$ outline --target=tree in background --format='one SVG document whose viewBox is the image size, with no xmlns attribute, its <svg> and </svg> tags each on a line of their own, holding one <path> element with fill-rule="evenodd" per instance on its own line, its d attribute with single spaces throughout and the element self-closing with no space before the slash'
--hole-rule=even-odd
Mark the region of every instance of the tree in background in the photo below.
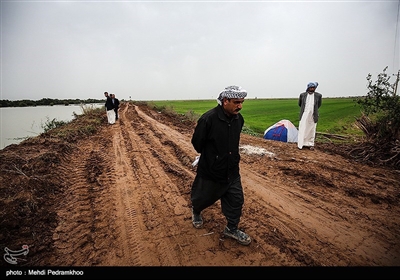
<svg viewBox="0 0 400 280">
<path fill-rule="evenodd" d="M 361 153 L 365 158 L 372 159 L 377 159 L 381 162 L 396 166 L 400 166 L 400 98 L 397 92 L 397 87 L 399 82 L 400 70 L 398 72 L 394 83 L 390 83 L 391 75 L 386 74 L 387 67 L 385 67 L 382 73 L 378 74 L 377 80 L 373 83 L 371 73 L 367 77 L 368 84 L 367 86 L 368 90 L 367 95 L 357 99 L 357 102 L 360 106 L 362 110 L 362 116 L 356 120 L 356 125 L 365 133 L 368 144 L 364 148 L 369 147 Z"/>
<path fill-rule="evenodd" d="M 368 84 L 368 91 L 367 96 L 358 98 L 357 102 L 363 111 L 363 115 L 360 119 L 364 118 L 369 119 L 368 123 L 368 127 L 361 126 L 368 139 L 379 142 L 384 141 L 388 141 L 399 140 L 400 134 L 400 98 L 396 91 L 399 80 L 400 71 L 398 72 L 396 80 L 392 85 L 390 81 L 391 76 L 386 73 L 387 67 L 378 76 L 377 80 L 373 83 L 371 74 L 368 74 L 367 78 Z"/>
</svg>

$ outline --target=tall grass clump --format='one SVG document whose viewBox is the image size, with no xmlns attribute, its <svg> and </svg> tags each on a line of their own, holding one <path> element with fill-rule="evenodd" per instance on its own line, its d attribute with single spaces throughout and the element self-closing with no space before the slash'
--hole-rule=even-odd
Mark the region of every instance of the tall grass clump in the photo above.
<svg viewBox="0 0 400 280">
<path fill-rule="evenodd" d="M 54 117 L 51 121 L 49 117 L 46 117 L 46 120 L 44 124 L 42 122 L 41 127 L 42 128 L 44 132 L 48 132 L 50 130 L 54 129 L 58 127 L 60 127 L 68 123 L 68 122 L 58 120 L 55 118 Z"/>
<path fill-rule="evenodd" d="M 97 107 L 93 104 L 80 104 L 80 107 L 83 115 L 88 115 L 95 114 L 99 108 Z M 76 114 L 74 111 L 74 115 L 76 116 Z"/>
<path fill-rule="evenodd" d="M 96 133 L 101 126 L 104 122 L 105 115 L 105 111 L 101 108 L 97 108 L 93 105 L 82 104 L 81 106 L 82 114 L 79 115 L 74 112 L 74 119 L 69 122 L 59 121 L 55 119 L 47 121 L 43 127 L 44 131 L 40 136 L 45 137 L 58 138 L 69 142 L 73 142 L 79 139 Z"/>
</svg>

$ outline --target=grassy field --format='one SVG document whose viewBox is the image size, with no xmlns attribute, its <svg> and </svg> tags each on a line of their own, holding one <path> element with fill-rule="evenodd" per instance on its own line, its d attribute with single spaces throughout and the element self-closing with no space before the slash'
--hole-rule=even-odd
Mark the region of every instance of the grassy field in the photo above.
<svg viewBox="0 0 400 280">
<path fill-rule="evenodd" d="M 246 99 L 243 105 L 242 114 L 245 119 L 245 129 L 255 132 L 257 134 L 263 134 L 268 127 L 281 120 L 285 119 L 289 120 L 298 128 L 299 107 L 297 98 L 294 99 Z M 361 116 L 360 108 L 354 98 L 323 98 L 320 110 L 320 118 L 317 127 L 317 132 L 324 133 L 344 135 L 362 135 L 362 132 L 354 125 L 356 118 Z M 192 115 L 196 119 L 203 113 L 217 105 L 216 100 L 189 100 L 185 101 L 179 100 L 177 101 L 151 101 L 149 104 L 161 110 L 170 110 L 182 114 Z"/>
</svg>

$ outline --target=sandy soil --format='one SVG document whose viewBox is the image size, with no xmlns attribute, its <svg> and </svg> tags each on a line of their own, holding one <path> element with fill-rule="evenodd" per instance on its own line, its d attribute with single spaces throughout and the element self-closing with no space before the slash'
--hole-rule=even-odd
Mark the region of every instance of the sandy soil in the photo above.
<svg viewBox="0 0 400 280">
<path fill-rule="evenodd" d="M 1 167 L 1 230 L 0 239 L 1 249 L 20 250 L 24 244 L 29 246 L 29 254 L 18 257 L 18 267 L 41 266 L 125 266 L 129 267 L 186 266 L 315 267 L 337 267 L 358 266 L 381 267 L 400 266 L 400 170 L 362 164 L 338 154 L 330 143 L 317 145 L 315 151 L 297 149 L 295 144 L 267 140 L 243 134 L 241 140 L 241 170 L 245 199 L 242 219 L 239 227 L 253 238 L 250 246 L 243 246 L 221 234 L 226 222 L 217 203 L 203 212 L 204 229 L 195 229 L 191 222 L 190 188 L 196 172 L 191 164 L 197 154 L 189 141 L 195 124 L 179 118 L 171 118 L 161 113 L 130 103 L 122 103 L 120 118 L 115 125 L 103 124 L 100 132 L 75 143 L 66 143 L 57 139 L 39 137 L 16 145 L 11 145 L 0 151 Z M 9 266 L 3 259 L 0 266 Z"/>
</svg>

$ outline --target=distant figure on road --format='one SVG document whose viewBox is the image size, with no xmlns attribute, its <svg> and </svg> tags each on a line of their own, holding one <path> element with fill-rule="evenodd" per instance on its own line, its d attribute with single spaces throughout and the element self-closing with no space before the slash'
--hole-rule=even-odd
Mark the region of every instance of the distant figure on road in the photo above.
<svg viewBox="0 0 400 280">
<path fill-rule="evenodd" d="M 242 214 L 242 207 L 244 203 L 244 197 L 239 168 L 240 155 L 239 150 L 240 135 L 244 124 L 244 119 L 239 112 L 242 108 L 243 103 L 247 93 L 244 89 L 238 86 L 227 86 L 219 95 L 217 99 L 218 105 L 203 114 L 198 120 L 191 141 L 194 148 L 200 155 L 192 165 L 195 166 L 198 159 L 197 173 L 191 188 L 192 216 L 192 223 L 195 228 L 202 228 L 203 222 L 201 211 L 212 205 L 220 199 L 221 205 L 221 209 L 227 221 L 227 225 L 224 230 L 223 234 L 236 240 L 243 245 L 248 245 L 252 242 L 249 235 L 238 229 L 238 225 Z"/>
<path fill-rule="evenodd" d="M 315 92 L 319 82 L 309 82 L 306 91 L 300 94 L 298 101 L 298 105 L 300 106 L 298 140 L 298 148 L 301 149 L 305 146 L 305 147 L 309 147 L 310 150 L 314 150 L 315 137 L 316 133 L 316 128 L 319 117 L 319 109 L 322 103 L 322 94 Z"/>
<path fill-rule="evenodd" d="M 114 106 L 115 116 L 115 120 L 118 120 L 118 114 L 119 104 L 120 104 L 118 99 L 116 97 L 115 99 L 115 94 L 113 94 L 115 93 L 111 94 L 112 101 Z"/>
<path fill-rule="evenodd" d="M 106 109 L 108 123 L 110 124 L 114 124 L 115 122 L 115 115 L 114 106 L 112 100 L 113 99 L 109 96 L 108 92 L 104 92 L 104 96 L 106 97 L 106 101 L 105 105 Z"/>
</svg>

